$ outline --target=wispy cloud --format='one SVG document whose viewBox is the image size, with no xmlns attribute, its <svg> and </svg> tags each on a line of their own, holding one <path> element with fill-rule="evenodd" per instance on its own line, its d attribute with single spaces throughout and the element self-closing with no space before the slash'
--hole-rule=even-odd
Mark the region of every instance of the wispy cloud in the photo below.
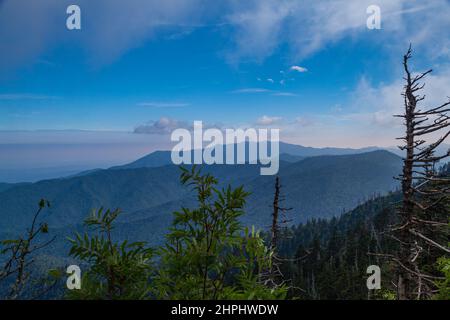
<svg viewBox="0 0 450 320">
<path fill-rule="evenodd" d="M 141 106 L 148 107 L 161 108 L 174 108 L 185 107 L 190 105 L 190 103 L 180 102 L 141 102 L 136 105 Z"/>
<path fill-rule="evenodd" d="M 256 122 L 257 125 L 272 125 L 278 123 L 282 120 L 282 117 L 272 116 L 263 115 L 263 116 L 257 119 Z"/>
<path fill-rule="evenodd" d="M 369 5 L 374 4 L 372 0 L 324 0 L 320 1 L 260 0 L 249 0 L 244 3 L 240 2 L 234 2 L 235 11 L 229 16 L 229 21 L 235 29 L 234 39 L 235 47 L 230 54 L 233 59 L 241 58 L 252 59 L 259 61 L 271 56 L 281 46 L 288 46 L 293 54 L 292 59 L 301 60 L 321 50 L 327 46 L 338 42 L 348 37 L 354 39 L 367 36 L 366 21 L 367 17 L 366 10 Z M 449 57 L 447 49 L 450 45 L 450 38 L 449 34 L 443 35 L 441 31 L 450 27 L 450 3 L 446 0 L 436 0 L 430 5 L 425 6 L 423 0 L 378 0 L 376 4 L 382 9 L 382 26 L 383 32 L 379 37 L 381 45 L 388 41 L 396 44 L 390 47 L 390 51 L 402 50 L 412 41 L 419 50 L 425 49 L 433 54 Z M 426 21 L 416 33 L 409 32 L 418 21 Z"/>
<path fill-rule="evenodd" d="M 270 56 L 281 46 L 287 45 L 292 53 L 294 59 L 301 59 L 322 49 L 328 45 L 349 37 L 366 37 L 366 9 L 374 0 L 333 0 L 311 1 L 271 0 L 226 1 L 219 7 L 213 2 L 198 0 L 168 0 L 163 2 L 153 1 L 129 0 L 126 7 L 121 0 L 100 0 L 96 1 L 78 0 L 78 4 L 86 11 L 96 15 L 97 19 L 86 19 L 83 25 L 90 32 L 83 32 L 76 40 L 87 52 L 90 59 L 100 64 L 110 63 L 131 49 L 150 39 L 160 36 L 167 37 L 167 26 L 171 29 L 172 36 L 183 35 L 205 25 L 226 26 L 223 33 L 234 45 L 223 48 L 230 60 L 236 62 L 248 58 L 260 61 Z M 64 42 L 67 35 L 64 28 L 59 25 L 64 6 L 60 1 L 44 0 L 35 3 L 24 0 L 3 1 L 0 13 L 0 50 L 5 58 L 0 60 L 0 67 L 16 66 L 38 57 L 43 52 Z M 434 0 L 432 5 L 424 5 L 422 0 L 380 0 L 376 2 L 382 9 L 382 27 L 385 32 L 379 37 L 381 41 L 396 41 L 403 50 L 406 43 L 412 41 L 415 45 L 448 55 L 446 49 L 450 44 L 450 37 L 441 31 L 450 28 L 450 6 L 447 0 Z M 416 25 L 418 21 L 426 21 L 417 32 L 411 33 L 410 29 Z"/>
<path fill-rule="evenodd" d="M 97 18 L 82 20 L 82 29 L 90 32 L 80 32 L 72 44 L 76 43 L 86 50 L 88 59 L 95 67 L 111 63 L 128 51 L 148 40 L 160 36 L 168 36 L 166 31 L 169 27 L 175 35 L 184 30 L 208 24 L 216 24 L 220 22 L 217 13 L 217 8 L 211 5 L 204 5 L 202 0 L 169 0 L 161 2 L 157 1 L 128 0 L 126 7 L 121 0 L 79 0 L 75 3 L 82 8 L 82 13 L 88 12 Z M 8 68 L 10 64 L 17 66 L 37 58 L 43 52 L 66 41 L 67 31 L 64 25 L 65 10 L 68 4 L 63 1 L 43 0 L 36 2 L 30 2 L 26 0 L 15 0 L 13 1 L 0 1 L 0 51 L 2 55 L 0 62 L 0 67 Z M 205 17 L 215 17 L 214 21 Z"/>
<path fill-rule="evenodd" d="M 290 69 L 292 71 L 296 71 L 302 73 L 304 73 L 308 71 L 308 69 L 307 68 L 295 65 L 293 66 L 291 66 Z"/>
<path fill-rule="evenodd" d="M 436 4 L 434 3 L 430 5 L 429 5 L 413 7 L 408 8 L 397 11 L 392 12 L 388 12 L 383 16 L 400 15 L 405 14 L 414 13 L 422 11 L 431 9 L 434 7 L 436 7 Z M 437 2 L 437 5 L 439 5 L 439 2 Z"/>
<path fill-rule="evenodd" d="M 235 94 L 246 93 L 264 93 L 271 92 L 273 91 L 268 89 L 262 88 L 242 88 L 244 89 L 239 89 L 231 91 L 231 93 L 237 93 Z"/>
<path fill-rule="evenodd" d="M 231 93 L 236 94 L 261 94 L 265 93 L 274 96 L 288 97 L 292 97 L 297 96 L 297 94 L 290 92 L 286 92 L 274 90 L 272 90 L 264 88 L 242 88 L 244 89 L 239 89 L 231 91 Z"/>
<path fill-rule="evenodd" d="M 298 95 L 297 94 L 290 92 L 275 92 L 271 95 L 276 96 L 290 97 L 294 97 Z"/>
<path fill-rule="evenodd" d="M 352 101 L 350 107 L 352 113 L 360 119 L 362 118 L 367 120 L 367 124 L 383 127 L 387 129 L 400 128 L 402 123 L 400 118 L 393 117 L 394 114 L 403 114 L 404 102 L 401 95 L 404 84 L 403 80 L 397 80 L 389 84 L 385 84 L 375 85 L 371 84 L 367 78 L 362 77 L 359 82 L 351 97 Z M 441 104 L 448 100 L 447 98 L 450 86 L 450 67 L 442 69 L 439 73 L 432 73 L 424 80 L 425 86 L 422 92 L 425 96 L 425 100 L 422 106 L 429 107 L 436 106 Z"/>
</svg>

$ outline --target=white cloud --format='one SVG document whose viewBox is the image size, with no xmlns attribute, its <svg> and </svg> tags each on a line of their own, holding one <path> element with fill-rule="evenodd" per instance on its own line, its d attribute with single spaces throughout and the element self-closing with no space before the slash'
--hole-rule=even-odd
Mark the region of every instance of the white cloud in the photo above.
<svg viewBox="0 0 450 320">
<path fill-rule="evenodd" d="M 290 92 L 283 91 L 279 91 L 262 88 L 242 88 L 244 89 L 239 89 L 231 91 L 231 93 L 236 94 L 251 94 L 253 93 L 258 94 L 262 93 L 271 94 L 272 96 L 276 96 L 289 97 L 297 96 L 297 94 Z"/>
<path fill-rule="evenodd" d="M 167 117 L 161 117 L 160 119 L 155 121 L 153 119 L 145 124 L 135 127 L 133 132 L 139 134 L 153 134 L 164 135 L 171 134 L 173 130 L 180 128 L 186 129 L 192 131 L 193 129 L 193 122 L 190 122 Z M 223 131 L 223 123 L 206 123 L 204 122 L 202 127 L 206 129 L 211 128 L 215 128 Z"/>
<path fill-rule="evenodd" d="M 179 34 L 183 30 L 195 28 L 210 23 L 218 23 L 220 19 L 217 13 L 218 8 L 214 6 L 203 6 L 203 0 L 168 0 L 164 1 L 154 0 L 143 1 L 139 0 L 128 0 L 125 6 L 122 0 L 78 0 L 77 5 L 81 7 L 82 29 L 76 33 L 69 33 L 65 27 L 65 13 L 68 5 L 67 1 L 42 0 L 38 1 L 16 0 L 1 1 L 0 13 L 0 67 L 6 68 L 23 64 L 38 58 L 42 53 L 65 42 L 70 42 L 72 48 L 82 47 L 88 54 L 88 58 L 93 65 L 101 65 L 111 63 L 129 50 L 138 46 L 144 42 L 165 33 Z"/>
<path fill-rule="evenodd" d="M 251 58 L 260 61 L 270 56 L 280 46 L 287 45 L 292 53 L 294 59 L 300 60 L 316 52 L 329 45 L 345 39 L 355 41 L 369 37 L 366 25 L 367 15 L 366 10 L 368 6 L 373 4 L 373 0 L 332 0 L 310 1 L 270 0 L 249 0 L 244 3 L 239 2 L 235 3 L 235 12 L 229 16 L 230 23 L 235 29 L 235 47 L 232 56 L 237 57 Z M 442 30 L 450 29 L 450 3 L 445 0 L 435 0 L 429 5 L 424 5 L 422 0 L 380 0 L 376 3 L 381 9 L 381 21 L 382 29 L 374 40 L 385 47 L 389 47 L 390 51 L 397 53 L 394 49 L 402 51 L 411 41 L 418 50 L 425 50 L 433 57 L 443 55 L 448 57 L 450 52 L 450 33 L 443 34 Z M 420 28 L 416 27 L 418 21 L 422 21 Z"/>
<path fill-rule="evenodd" d="M 291 97 L 297 96 L 297 94 L 290 92 L 277 92 L 273 93 L 274 96 L 278 96 Z"/>
<path fill-rule="evenodd" d="M 402 125 L 401 119 L 393 117 L 394 114 L 403 114 L 404 102 L 401 93 L 403 92 L 404 80 L 398 80 L 388 84 L 382 84 L 378 86 L 374 86 L 363 76 L 354 92 L 352 98 L 351 109 L 354 114 L 363 115 L 375 125 L 389 127 Z M 426 96 L 425 100 L 420 105 L 424 108 L 429 108 L 433 106 L 437 106 L 445 102 L 450 94 L 450 65 L 438 72 L 428 75 L 423 81 L 426 85 L 420 93 Z"/>
<path fill-rule="evenodd" d="M 156 121 L 151 121 L 146 124 L 138 126 L 134 129 L 134 133 L 143 134 L 159 134 L 163 135 L 166 134 L 170 134 L 174 130 L 178 128 L 183 128 L 190 129 L 189 123 L 166 117 L 162 117 Z"/>
<path fill-rule="evenodd" d="M 292 71 L 296 71 L 302 73 L 307 72 L 308 70 L 308 69 L 303 67 L 294 65 L 295 66 L 291 66 L 290 69 Z"/>
<path fill-rule="evenodd" d="M 250 1 L 230 1 L 231 9 L 228 15 L 227 20 L 234 29 L 233 37 L 235 46 L 229 53 L 228 59 L 233 62 L 238 61 L 243 58 L 250 58 L 261 61 L 272 54 L 279 44 L 285 18 L 290 14 L 292 5 L 286 1 L 249 0 Z"/>
<path fill-rule="evenodd" d="M 267 81 L 271 83 L 274 83 L 274 80 L 272 78 L 268 78 Z"/>
<path fill-rule="evenodd" d="M 232 93 L 260 93 L 271 92 L 271 90 L 263 88 L 245 88 L 241 89 L 238 89 L 231 92 Z"/>
<path fill-rule="evenodd" d="M 349 103 L 339 108 L 339 112 L 334 111 L 325 115 L 314 115 L 315 119 L 314 130 L 317 139 L 325 140 L 327 136 L 334 139 L 341 139 L 350 145 L 357 146 L 371 145 L 390 146 L 397 144 L 396 138 L 403 135 L 404 129 L 401 118 L 394 117 L 395 114 L 404 114 L 404 103 L 402 95 L 404 83 L 402 79 L 387 84 L 373 85 L 363 76 L 352 94 Z M 420 94 L 426 94 L 426 99 L 419 105 L 422 109 L 434 107 L 446 102 L 450 93 L 450 65 L 431 75 L 424 79 L 426 86 Z M 433 134 L 425 139 L 433 140 L 438 136 Z M 323 130 L 319 129 L 323 125 Z"/>
<path fill-rule="evenodd" d="M 392 115 L 404 113 L 404 103 L 402 95 L 404 82 L 401 78 L 393 82 L 376 85 L 372 84 L 366 77 L 362 77 L 350 96 L 348 102 L 331 106 L 329 113 L 308 113 L 300 115 L 293 121 L 281 124 L 281 138 L 285 141 L 306 145 L 319 146 L 361 147 L 373 145 L 388 147 L 400 143 L 396 138 L 404 134 L 404 127 L 401 119 Z M 426 99 L 419 105 L 422 110 L 440 105 L 447 101 L 450 94 L 450 65 L 442 67 L 424 79 L 426 86 L 420 94 L 426 94 Z M 437 138 L 438 134 L 425 137 L 429 142 Z M 413 64 L 411 68 L 415 70 Z"/>
<path fill-rule="evenodd" d="M 263 116 L 257 119 L 256 124 L 261 125 L 272 125 L 280 122 L 283 119 L 280 117 L 275 117 L 277 116 L 272 117 L 265 115 L 263 115 Z"/>
<path fill-rule="evenodd" d="M 82 17 L 88 14 L 96 19 L 82 19 L 82 30 L 74 36 L 64 28 L 64 15 L 67 4 L 63 1 L 43 0 L 37 2 L 24 0 L 5 0 L 0 7 L 0 68 L 5 69 L 38 60 L 41 54 L 68 41 L 72 47 L 85 49 L 91 62 L 100 65 L 110 63 L 131 49 L 139 46 L 150 39 L 175 35 L 189 35 L 191 31 L 204 26 L 222 27 L 221 34 L 231 39 L 233 47 L 224 49 L 230 62 L 237 62 L 247 59 L 261 61 L 270 56 L 281 46 L 286 45 L 288 51 L 292 53 L 292 61 L 297 61 L 343 39 L 355 41 L 368 37 L 366 9 L 374 0 L 332 0 L 312 1 L 266 0 L 227 1 L 220 5 L 212 1 L 198 0 L 150 0 L 144 2 L 140 0 L 128 0 L 125 6 L 121 0 L 76 1 L 82 10 Z M 382 29 L 374 40 L 396 54 L 395 48 L 403 50 L 409 42 L 413 42 L 416 49 L 424 51 L 432 58 L 443 56 L 448 57 L 450 53 L 450 34 L 442 31 L 450 29 L 450 3 L 445 0 L 436 0 L 425 6 L 422 0 L 378 0 L 382 15 Z"/>
</svg>

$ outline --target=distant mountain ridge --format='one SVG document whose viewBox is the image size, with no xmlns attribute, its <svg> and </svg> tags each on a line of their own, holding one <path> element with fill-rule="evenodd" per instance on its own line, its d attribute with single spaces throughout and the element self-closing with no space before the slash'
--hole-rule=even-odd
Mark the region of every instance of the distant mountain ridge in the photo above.
<svg viewBox="0 0 450 320">
<path fill-rule="evenodd" d="M 84 164 L 57 166 L 53 163 L 50 167 L 28 168 L 14 168 L 16 169 L 6 168 L 0 169 L 0 183 L 5 182 L 10 183 L 35 182 L 46 179 L 53 179 L 65 177 L 67 178 L 89 174 L 93 172 L 107 168 L 115 169 L 149 167 L 155 167 L 172 164 L 169 150 L 163 151 L 161 150 L 150 153 L 132 162 L 118 165 L 111 167 L 106 163 L 112 163 L 111 159 L 105 159 L 103 166 L 91 166 Z M 381 149 L 376 147 L 370 147 L 358 149 L 344 148 L 321 148 L 307 147 L 280 142 L 280 159 L 289 162 L 294 162 L 310 156 L 327 155 L 353 154 Z M 0 191 L 3 189 L 0 185 Z"/>
<path fill-rule="evenodd" d="M 63 234 L 61 242 L 74 228 L 78 228 L 92 209 L 101 207 L 110 208 L 122 208 L 124 212 L 116 231 L 120 238 L 147 240 L 154 244 L 161 241 L 172 219 L 172 212 L 184 206 L 190 207 L 195 205 L 195 199 L 190 189 L 179 182 L 180 169 L 172 164 L 158 167 L 131 168 L 99 170 L 81 176 L 41 181 L 36 183 L 14 186 L 0 192 L 0 233 L 16 233 L 24 230 L 40 198 L 47 198 L 53 204 L 45 216 L 51 229 Z M 339 215 L 344 211 L 351 209 L 366 199 L 376 194 L 383 194 L 395 188 L 397 183 L 392 177 L 398 174 L 401 168 L 401 159 L 390 152 L 380 150 L 359 154 L 309 157 L 296 162 L 280 161 L 280 175 L 284 205 L 293 208 L 290 218 L 296 223 L 315 217 L 329 217 Z M 259 165 L 213 165 L 203 167 L 203 171 L 211 173 L 221 181 L 221 187 L 230 184 L 234 186 L 242 185 L 251 193 L 246 206 L 246 213 L 242 219 L 245 224 L 264 228 L 269 224 L 273 194 L 274 176 L 259 176 Z"/>
<path fill-rule="evenodd" d="M 357 149 L 347 148 L 331 148 L 333 147 L 320 148 L 308 147 L 280 142 L 279 145 L 280 160 L 291 162 L 295 162 L 307 157 L 327 155 L 342 155 L 363 153 L 378 150 L 381 148 L 373 147 L 369 147 Z M 126 169 L 148 167 L 157 167 L 172 164 L 171 155 L 171 151 L 155 151 L 130 163 L 124 165 L 111 167 L 110 169 Z M 246 157 L 248 161 L 249 142 L 246 142 Z M 225 155 L 225 149 L 224 150 Z"/>
</svg>

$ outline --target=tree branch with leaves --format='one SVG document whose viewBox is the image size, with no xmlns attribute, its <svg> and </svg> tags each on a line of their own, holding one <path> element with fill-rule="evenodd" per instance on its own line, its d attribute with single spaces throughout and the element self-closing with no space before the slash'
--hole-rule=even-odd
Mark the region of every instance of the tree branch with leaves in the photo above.
<svg viewBox="0 0 450 320">
<path fill-rule="evenodd" d="M 42 235 L 48 233 L 48 224 L 45 222 L 39 222 L 40 217 L 44 209 L 50 207 L 50 203 L 46 199 L 41 199 L 38 204 L 38 208 L 34 215 L 30 226 L 25 234 L 15 239 L 9 239 L 0 241 L 0 254 L 7 256 L 3 265 L 0 269 L 0 282 L 13 278 L 13 282 L 9 291 L 5 298 L 7 299 L 14 300 L 19 298 L 25 286 L 30 278 L 32 267 L 35 261 L 34 256 L 37 251 L 49 245 L 54 241 L 55 237 L 47 241 L 40 243 L 36 240 Z"/>
</svg>

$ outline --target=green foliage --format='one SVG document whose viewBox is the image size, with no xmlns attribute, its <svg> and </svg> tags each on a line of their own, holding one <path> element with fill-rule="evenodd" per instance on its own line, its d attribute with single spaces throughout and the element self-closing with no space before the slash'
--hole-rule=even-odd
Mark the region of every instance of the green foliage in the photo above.
<svg viewBox="0 0 450 320">
<path fill-rule="evenodd" d="M 304 299 L 339 300 L 382 299 L 391 299 L 393 289 L 391 284 L 392 270 L 393 265 L 375 255 L 396 245 L 390 238 L 383 236 L 383 232 L 392 224 L 395 216 L 392 204 L 398 201 L 398 194 L 392 194 L 386 197 L 378 198 L 365 203 L 338 218 L 311 220 L 304 224 L 286 229 L 281 236 L 279 252 L 281 256 L 294 258 L 293 262 L 287 260 L 282 267 L 283 274 L 292 280 L 293 287 L 302 290 L 291 290 L 289 296 Z M 367 275 L 366 270 L 368 266 L 373 264 L 380 266 L 382 277 L 381 290 L 374 290 L 369 293 L 366 285 Z"/>
<path fill-rule="evenodd" d="M 165 246 L 160 249 L 161 263 L 159 270 L 154 282 L 156 297 L 163 299 L 270 299 L 283 298 L 286 291 L 285 287 L 277 288 L 269 288 L 263 285 L 260 276 L 263 269 L 269 267 L 270 259 L 270 253 L 258 232 L 246 230 L 240 224 L 239 219 L 244 213 L 243 209 L 248 193 L 241 187 L 233 189 L 229 186 L 221 191 L 216 188 L 217 180 L 209 174 L 202 175 L 194 166 L 190 171 L 184 168 L 181 177 L 182 183 L 192 186 L 197 194 L 198 208 L 192 209 L 182 208 L 181 212 L 175 212 L 173 222 L 169 232 Z"/>
<path fill-rule="evenodd" d="M 436 282 L 438 289 L 438 293 L 434 297 L 435 299 L 442 300 L 450 300 L 450 258 L 448 255 L 438 259 L 437 266 L 438 270 L 442 272 L 444 279 Z M 450 168 L 449 163 L 443 168 L 447 173 Z M 450 229 L 450 224 L 448 224 L 447 233 Z M 450 247 L 450 242 L 447 246 Z"/>
<path fill-rule="evenodd" d="M 85 220 L 85 225 L 92 233 L 76 234 L 74 239 L 69 239 L 71 244 L 70 255 L 86 264 L 82 269 L 81 289 L 69 291 L 68 297 L 74 299 L 143 299 L 147 298 L 180 299 L 267 299 L 284 298 L 287 288 L 269 288 L 265 286 L 260 276 L 264 270 L 270 267 L 270 252 L 264 244 L 263 240 L 255 230 L 244 230 L 239 221 L 248 193 L 241 187 L 234 189 L 230 187 L 219 191 L 216 187 L 217 181 L 212 175 L 201 175 L 194 166 L 191 171 L 183 169 L 180 182 L 193 187 L 197 195 L 198 208 L 191 210 L 186 208 L 174 213 L 174 219 L 168 235 L 166 244 L 160 248 L 157 273 L 152 266 L 153 251 L 142 242 L 127 243 L 117 243 L 112 240 L 113 225 L 121 212 L 100 209 Z"/>
<path fill-rule="evenodd" d="M 62 270 L 54 268 L 53 269 L 49 269 L 48 272 L 48 276 L 55 279 L 59 279 L 63 277 L 63 273 Z"/>
<path fill-rule="evenodd" d="M 381 299 L 384 300 L 396 300 L 397 298 L 396 292 L 395 292 L 391 290 L 385 289 L 381 289 L 380 291 Z"/>
<path fill-rule="evenodd" d="M 438 268 L 444 275 L 444 280 L 439 281 L 436 283 L 438 287 L 439 291 L 438 294 L 433 298 L 440 300 L 450 300 L 450 258 L 447 257 L 443 257 L 438 260 Z"/>
<path fill-rule="evenodd" d="M 129 243 L 125 240 L 121 243 L 115 243 L 112 238 L 113 225 L 120 213 L 118 209 L 113 211 L 100 209 L 85 220 L 85 225 L 94 232 L 90 236 L 87 232 L 83 236 L 77 233 L 74 239 L 69 239 L 71 244 L 70 255 L 75 258 L 81 260 L 87 264 L 87 270 L 83 270 L 81 290 L 73 290 L 68 293 L 68 297 L 72 299 L 143 299 L 149 297 L 149 282 L 153 270 L 152 265 L 153 249 L 146 247 L 145 242 L 137 242 Z"/>
</svg>

